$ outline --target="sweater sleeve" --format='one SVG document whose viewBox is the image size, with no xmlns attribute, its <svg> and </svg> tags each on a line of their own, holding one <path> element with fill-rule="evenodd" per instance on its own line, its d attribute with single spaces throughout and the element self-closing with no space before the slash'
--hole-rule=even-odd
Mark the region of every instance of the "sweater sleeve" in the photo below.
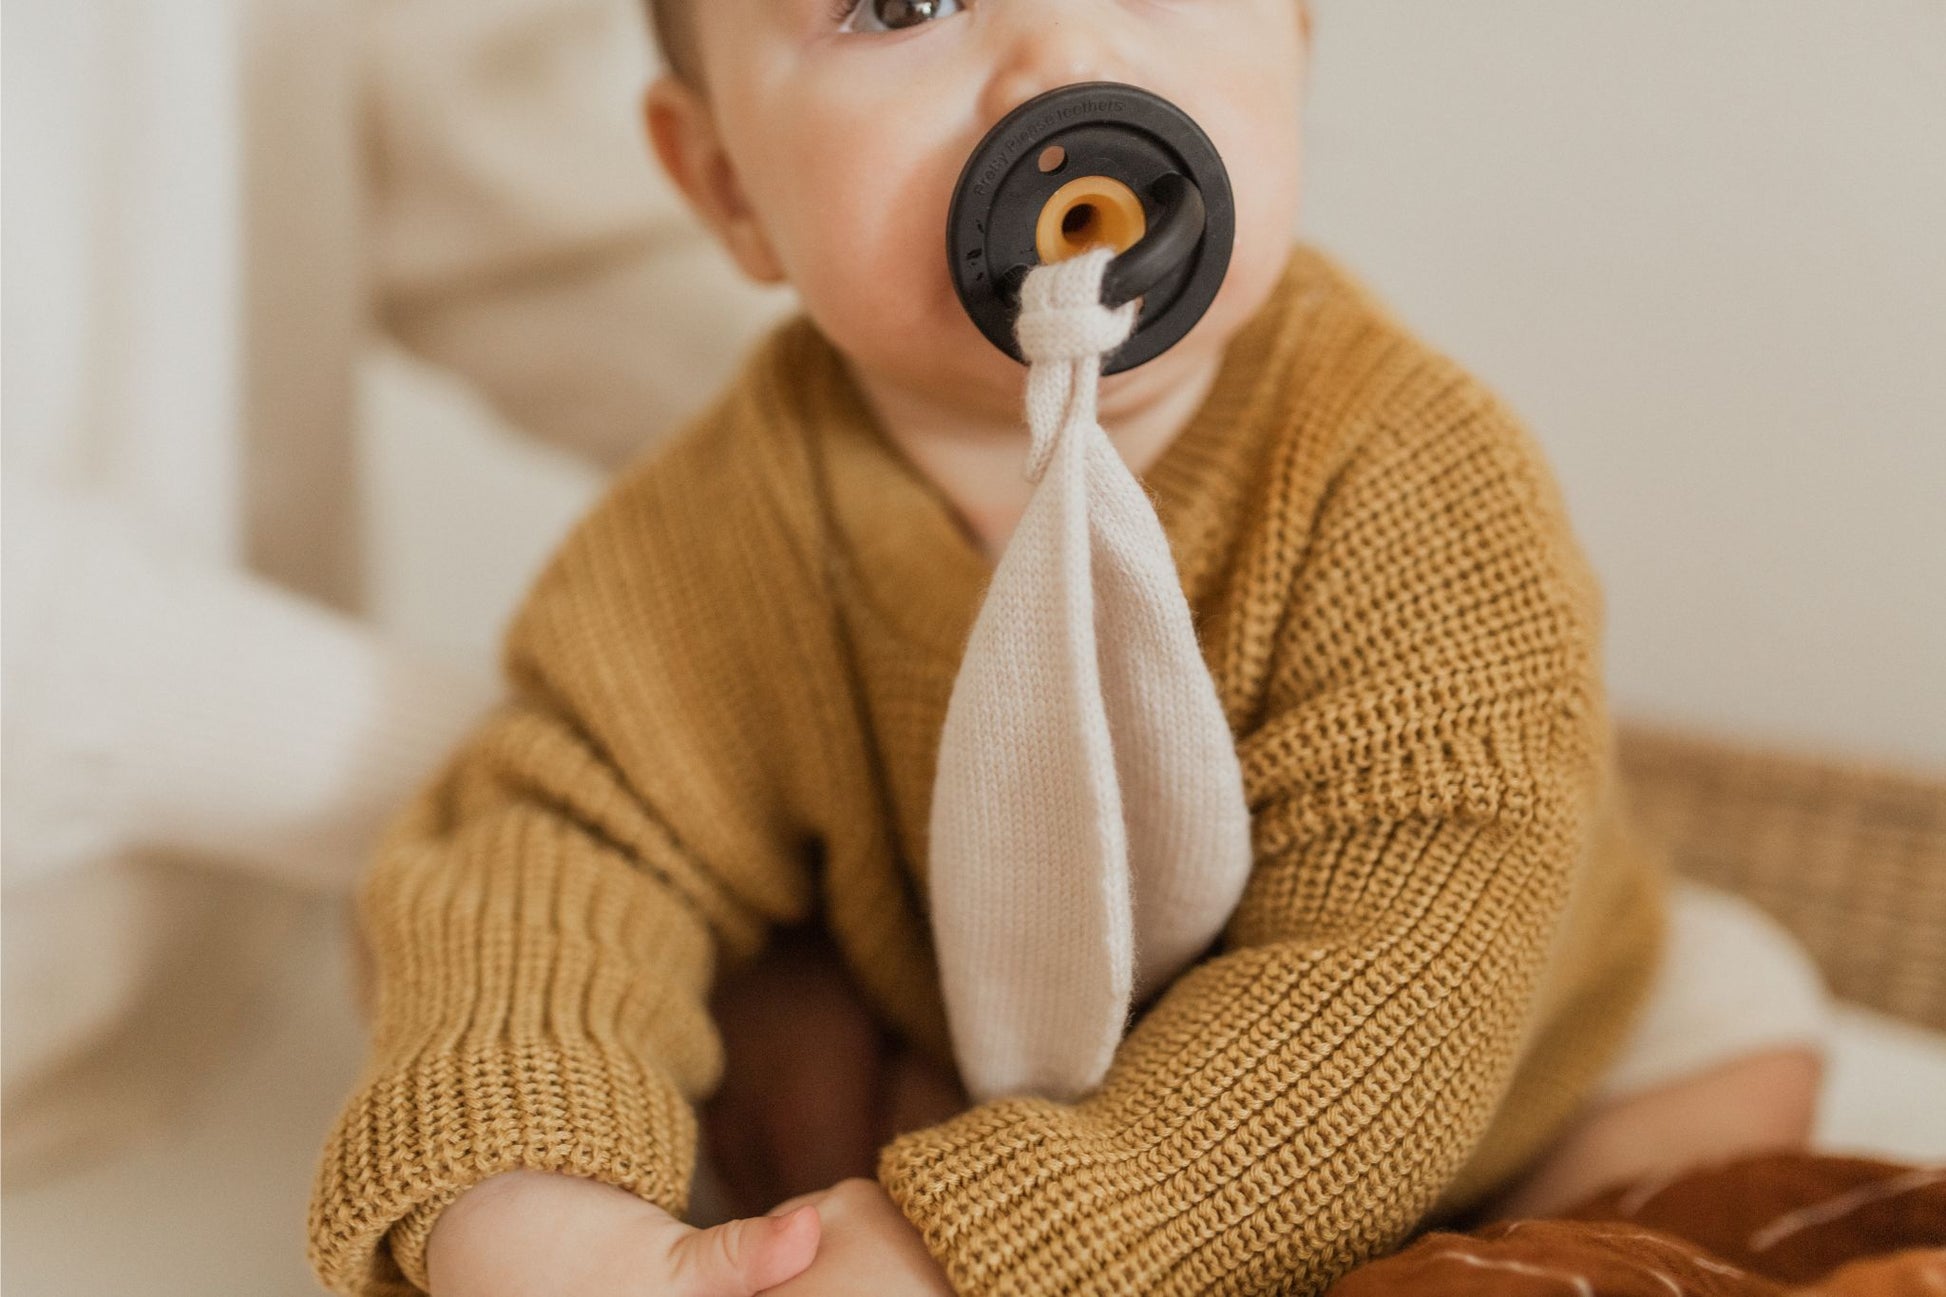
<svg viewBox="0 0 1946 1297">
<path fill-rule="evenodd" d="M 754 955 L 772 924 L 804 919 L 812 899 L 808 854 L 772 778 L 779 751 L 731 639 L 750 629 L 710 618 L 691 603 L 697 546 L 673 530 L 669 492 L 637 511 L 610 506 L 578 530 L 529 600 L 508 639 L 510 694 L 392 826 L 355 896 L 373 1030 L 367 1065 L 324 1146 L 309 1209 L 310 1264 L 327 1289 L 364 1297 L 425 1290 L 425 1246 L 440 1212 L 468 1187 L 501 1171 L 528 1167 L 599 1179 L 683 1215 L 696 1156 L 696 1103 L 714 1090 L 723 1068 L 722 1044 L 706 1004 L 720 959 Z M 671 555 L 651 564 L 629 555 Z"/>
<path fill-rule="evenodd" d="M 1525 433 L 1484 397 L 1438 428 L 1419 428 L 1409 411 L 1363 438 L 1292 543 L 1309 543 L 1280 619 L 1264 718 L 1239 741 L 1253 817 L 1254 871 L 1215 954 L 1184 973 L 1135 1020 L 1099 1089 L 1071 1105 L 1015 1095 L 897 1139 L 880 1152 L 879 1178 L 967 1297 L 1051 1293 L 1227 1294 L 1312 1291 L 1403 1237 L 1454 1177 L 1487 1127 L 1514 1069 L 1549 948 L 1567 904 L 1600 774 L 1605 723 L 1599 684 L 1599 604 L 1553 484 Z"/>
</svg>

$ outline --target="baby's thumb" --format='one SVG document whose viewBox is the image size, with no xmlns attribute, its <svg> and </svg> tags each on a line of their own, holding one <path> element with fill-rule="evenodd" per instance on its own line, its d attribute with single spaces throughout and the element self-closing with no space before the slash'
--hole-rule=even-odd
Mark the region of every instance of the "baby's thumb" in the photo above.
<svg viewBox="0 0 1946 1297">
<path fill-rule="evenodd" d="M 808 1267 L 816 1255 L 820 1234 L 820 1219 L 815 1207 L 807 1206 L 782 1216 L 740 1219 L 686 1234 L 674 1248 L 679 1271 L 693 1278 L 685 1290 L 703 1297 L 750 1297 L 793 1278 Z"/>
</svg>

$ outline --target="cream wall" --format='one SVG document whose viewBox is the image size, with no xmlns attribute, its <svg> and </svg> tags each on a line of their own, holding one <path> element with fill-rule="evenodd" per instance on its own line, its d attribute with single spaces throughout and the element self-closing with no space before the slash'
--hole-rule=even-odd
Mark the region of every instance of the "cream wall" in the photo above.
<svg viewBox="0 0 1946 1297">
<path fill-rule="evenodd" d="M 1528 418 L 1550 455 L 1609 594 L 1609 676 L 1618 707 L 1749 735 L 1946 766 L 1946 0 L 1631 0 L 1624 4 L 1563 0 L 1318 0 L 1306 229 L 1375 286 L 1420 332 L 1486 377 Z"/>
</svg>

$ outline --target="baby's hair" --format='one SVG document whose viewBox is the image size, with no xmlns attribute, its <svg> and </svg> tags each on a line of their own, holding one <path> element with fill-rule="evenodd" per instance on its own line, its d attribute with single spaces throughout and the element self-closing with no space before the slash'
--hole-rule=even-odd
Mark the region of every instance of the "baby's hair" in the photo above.
<svg viewBox="0 0 1946 1297">
<path fill-rule="evenodd" d="M 701 85 L 690 0 L 646 0 L 650 24 L 668 70 L 680 81 L 693 88 L 700 89 Z"/>
</svg>

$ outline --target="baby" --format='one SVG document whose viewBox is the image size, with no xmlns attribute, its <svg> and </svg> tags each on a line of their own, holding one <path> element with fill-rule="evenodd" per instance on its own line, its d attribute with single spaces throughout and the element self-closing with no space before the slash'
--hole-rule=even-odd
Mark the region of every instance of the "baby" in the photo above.
<svg viewBox="0 0 1946 1297">
<path fill-rule="evenodd" d="M 1296 0 L 657 0 L 653 13 L 671 69 L 648 92 L 647 123 L 659 159 L 746 275 L 796 287 L 805 311 L 768 336 L 718 403 L 624 474 L 555 556 L 507 636 L 511 696 L 395 825 L 358 897 L 376 993 L 373 1056 L 326 1149 L 311 1207 L 311 1263 L 341 1293 L 738 1295 L 1311 1292 L 1430 1221 L 1548 1211 L 1608 1182 L 1806 1137 L 1817 1082 L 1816 989 L 1779 935 L 1721 896 L 1665 886 L 1657 860 L 1629 833 L 1600 678 L 1601 598 L 1537 448 L 1497 401 L 1398 326 L 1326 258 L 1294 241 L 1310 13 Z M 1133 83 L 1183 107 L 1227 159 L 1237 211 L 1233 259 L 1210 310 L 1174 348 L 1100 383 L 1100 423 L 1156 505 L 1239 756 L 1253 829 L 1250 880 L 1219 942 L 1137 1009 L 1099 1088 L 1072 1102 L 1026 1093 L 970 1104 L 959 1086 L 927 923 L 929 806 L 945 705 L 985 586 L 1029 500 L 1020 366 L 986 342 L 958 303 L 941 250 L 948 202 L 965 159 L 995 120 L 1042 91 L 1090 79 Z M 703 1133 L 702 1187 L 719 1199 L 687 1224 Z"/>
</svg>

